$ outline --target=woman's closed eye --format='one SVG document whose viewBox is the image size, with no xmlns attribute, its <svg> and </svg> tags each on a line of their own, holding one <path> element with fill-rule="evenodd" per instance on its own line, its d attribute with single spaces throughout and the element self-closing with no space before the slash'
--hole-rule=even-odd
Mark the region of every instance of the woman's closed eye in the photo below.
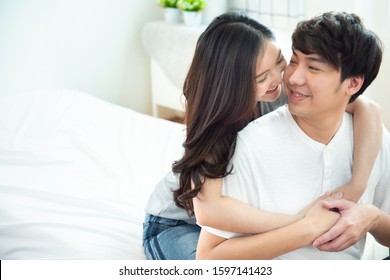
<svg viewBox="0 0 390 280">
<path fill-rule="evenodd" d="M 284 56 L 282 54 L 277 62 L 277 66 L 278 65 L 284 62 L 285 60 Z"/>
<path fill-rule="evenodd" d="M 266 78 L 267 80 L 268 74 L 265 74 L 265 75 L 261 77 L 262 78 L 258 80 L 257 83 L 259 84 L 265 82 Z"/>
</svg>

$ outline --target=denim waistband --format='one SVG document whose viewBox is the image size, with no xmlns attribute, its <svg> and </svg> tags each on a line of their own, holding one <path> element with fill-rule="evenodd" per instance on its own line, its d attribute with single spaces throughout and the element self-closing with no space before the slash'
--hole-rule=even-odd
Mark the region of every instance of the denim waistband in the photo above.
<svg viewBox="0 0 390 280">
<path fill-rule="evenodd" d="M 157 223 L 166 225 L 170 226 L 174 226 L 182 224 L 186 224 L 187 223 L 181 220 L 178 220 L 156 216 L 152 214 L 146 214 L 146 216 L 144 222 L 145 223 Z"/>
</svg>

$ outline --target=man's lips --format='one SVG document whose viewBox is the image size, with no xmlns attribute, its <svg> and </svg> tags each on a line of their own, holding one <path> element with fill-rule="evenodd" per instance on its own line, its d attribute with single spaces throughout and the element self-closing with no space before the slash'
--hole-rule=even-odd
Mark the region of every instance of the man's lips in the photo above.
<svg viewBox="0 0 390 280">
<path fill-rule="evenodd" d="M 290 99 L 297 101 L 300 101 L 305 99 L 309 97 L 309 95 L 304 94 L 294 90 L 291 90 L 290 95 Z"/>
</svg>

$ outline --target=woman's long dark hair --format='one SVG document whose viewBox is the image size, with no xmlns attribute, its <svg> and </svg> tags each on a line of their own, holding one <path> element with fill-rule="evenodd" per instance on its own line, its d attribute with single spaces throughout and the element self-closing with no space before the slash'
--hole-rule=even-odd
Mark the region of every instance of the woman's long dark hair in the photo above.
<svg viewBox="0 0 390 280">
<path fill-rule="evenodd" d="M 183 93 L 186 98 L 186 113 L 187 135 L 183 145 L 185 150 L 184 156 L 173 164 L 173 172 L 180 174 L 179 188 L 174 191 L 174 200 L 177 206 L 186 209 L 189 214 L 193 216 L 193 205 L 192 200 L 198 193 L 203 184 L 205 178 L 221 178 L 231 173 L 232 168 L 228 168 L 230 160 L 234 153 L 237 133 L 247 125 L 252 120 L 255 107 L 255 84 L 256 66 L 259 55 L 261 55 L 265 41 L 274 39 L 272 32 L 255 20 L 242 13 L 230 12 L 215 18 L 202 34 L 198 40 L 192 63 L 184 83 Z"/>
</svg>

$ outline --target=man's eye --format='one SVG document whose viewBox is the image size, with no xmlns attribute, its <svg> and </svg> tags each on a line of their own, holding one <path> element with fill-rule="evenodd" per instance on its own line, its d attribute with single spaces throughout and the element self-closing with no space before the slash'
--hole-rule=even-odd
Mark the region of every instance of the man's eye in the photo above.
<svg viewBox="0 0 390 280">
<path fill-rule="evenodd" d="M 312 66 L 310 66 L 309 69 L 316 71 L 320 71 L 320 69 L 316 67 Z"/>
</svg>

